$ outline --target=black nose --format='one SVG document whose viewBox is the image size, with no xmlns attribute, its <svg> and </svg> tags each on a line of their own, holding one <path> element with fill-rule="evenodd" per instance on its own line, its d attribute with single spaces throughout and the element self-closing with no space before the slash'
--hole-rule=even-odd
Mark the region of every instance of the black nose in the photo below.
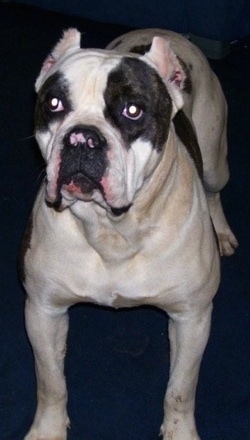
<svg viewBox="0 0 250 440">
<path fill-rule="evenodd" d="M 65 146 L 85 146 L 88 148 L 93 149 L 97 148 L 97 149 L 105 147 L 107 143 L 106 139 L 96 127 L 90 126 L 78 125 L 73 128 L 69 133 L 67 133 L 64 139 Z"/>
</svg>

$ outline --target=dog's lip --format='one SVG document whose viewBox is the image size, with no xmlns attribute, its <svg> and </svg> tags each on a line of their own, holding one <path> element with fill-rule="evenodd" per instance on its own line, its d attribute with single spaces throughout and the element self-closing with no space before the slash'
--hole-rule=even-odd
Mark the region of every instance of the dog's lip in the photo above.
<svg viewBox="0 0 250 440">
<path fill-rule="evenodd" d="M 56 185 L 52 184 L 51 182 L 47 180 L 46 183 L 46 194 L 45 196 L 46 200 L 49 204 L 53 204 L 58 202 L 61 197 L 60 192 L 57 191 L 57 189 Z"/>
<path fill-rule="evenodd" d="M 84 173 L 80 170 L 75 171 L 58 178 L 56 182 L 47 180 L 46 184 L 47 186 L 46 197 L 47 201 L 53 203 L 58 201 L 62 196 L 69 201 L 75 199 L 79 198 L 73 193 L 78 188 L 82 194 L 87 194 L 91 193 L 95 189 L 100 189 L 100 184 Z M 81 188 L 82 179 L 89 187 L 85 189 L 85 190 Z"/>
<path fill-rule="evenodd" d="M 113 215 L 117 217 L 118 217 L 127 212 L 128 212 L 132 205 L 132 203 L 130 203 L 130 204 L 122 206 L 123 207 L 116 208 L 111 206 L 110 208 Z"/>
<path fill-rule="evenodd" d="M 46 202 L 47 202 L 49 206 L 53 206 L 55 209 L 60 210 L 61 207 L 65 205 L 66 206 L 73 204 L 76 200 L 76 197 L 68 192 L 68 191 L 64 189 L 63 183 L 60 187 L 60 188 L 56 185 L 51 185 L 47 182 L 46 192 L 45 194 Z"/>
</svg>

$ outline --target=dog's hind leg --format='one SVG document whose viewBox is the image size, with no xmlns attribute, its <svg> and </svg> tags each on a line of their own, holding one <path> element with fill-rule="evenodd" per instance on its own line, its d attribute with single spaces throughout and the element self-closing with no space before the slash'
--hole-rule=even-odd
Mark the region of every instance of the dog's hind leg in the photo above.
<svg viewBox="0 0 250 440">
<path fill-rule="evenodd" d="M 229 180 L 229 171 L 227 159 L 227 106 L 219 81 L 213 73 L 210 78 L 211 83 L 204 84 L 204 88 L 210 84 L 209 88 L 203 97 L 200 93 L 199 98 L 195 100 L 192 111 L 192 117 L 196 130 L 198 141 L 201 151 L 203 161 L 204 181 L 204 186 L 206 191 L 209 208 L 211 216 L 218 238 L 221 255 L 229 256 L 233 254 L 238 245 L 238 242 L 229 226 L 223 211 L 220 196 L 220 192 Z"/>
<path fill-rule="evenodd" d="M 169 328 L 170 350 L 170 376 L 164 403 L 164 420 L 161 428 L 161 432 L 164 440 L 199 440 L 200 438 L 196 429 L 194 417 L 195 395 L 201 359 L 209 336 L 212 306 L 208 306 L 203 312 L 178 314 L 170 315 Z"/>
<path fill-rule="evenodd" d="M 66 338 L 68 327 L 68 316 L 64 309 L 62 312 L 58 308 L 46 307 L 40 304 L 38 305 L 33 301 L 27 298 L 25 311 L 26 319 L 26 326 L 29 338 L 34 351 L 37 381 L 37 393 L 38 405 L 34 421 L 29 432 L 26 436 L 24 440 L 66 440 L 67 436 L 67 428 L 69 424 L 66 408 L 67 394 L 64 373 L 64 361 L 66 342 Z"/>
</svg>

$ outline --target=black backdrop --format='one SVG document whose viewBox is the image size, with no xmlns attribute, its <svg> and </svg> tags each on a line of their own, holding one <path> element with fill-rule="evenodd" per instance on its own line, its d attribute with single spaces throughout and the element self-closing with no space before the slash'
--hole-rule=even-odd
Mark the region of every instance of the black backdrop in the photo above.
<svg viewBox="0 0 250 440">
<path fill-rule="evenodd" d="M 247 0 L 218 0 L 147 0 L 118 0 L 120 1 L 105 0 L 16 0 L 16 2 L 24 3 L 41 7 L 46 9 L 89 18 L 102 22 L 115 23 L 129 26 L 140 27 L 159 27 L 168 28 L 181 33 L 193 33 L 202 37 L 222 41 L 232 41 L 246 36 L 250 34 L 250 2 Z"/>
</svg>

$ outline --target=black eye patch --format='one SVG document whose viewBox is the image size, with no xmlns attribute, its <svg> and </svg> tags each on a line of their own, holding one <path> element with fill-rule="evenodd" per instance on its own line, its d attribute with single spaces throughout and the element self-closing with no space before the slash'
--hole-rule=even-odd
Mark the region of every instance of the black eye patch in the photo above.
<svg viewBox="0 0 250 440">
<path fill-rule="evenodd" d="M 72 104 L 69 95 L 69 88 L 68 81 L 59 71 L 48 78 L 41 88 L 38 94 L 36 106 L 35 111 L 35 129 L 39 131 L 46 131 L 50 122 L 63 119 L 72 109 Z M 53 102 L 56 103 L 57 101 L 61 105 L 56 108 L 56 105 L 53 110 Z M 55 108 L 59 110 L 55 112 Z"/>
<path fill-rule="evenodd" d="M 172 104 L 170 96 L 162 80 L 156 71 L 144 62 L 135 58 L 124 57 L 118 67 L 111 71 L 108 77 L 104 98 L 106 106 L 104 113 L 105 117 L 113 125 L 120 130 L 123 138 L 128 148 L 131 143 L 140 137 L 151 142 L 154 149 L 161 150 L 167 139 L 172 108 Z M 142 114 L 140 118 L 129 118 L 124 116 L 124 109 L 128 104 L 132 104 L 133 106 L 142 110 Z"/>
</svg>

